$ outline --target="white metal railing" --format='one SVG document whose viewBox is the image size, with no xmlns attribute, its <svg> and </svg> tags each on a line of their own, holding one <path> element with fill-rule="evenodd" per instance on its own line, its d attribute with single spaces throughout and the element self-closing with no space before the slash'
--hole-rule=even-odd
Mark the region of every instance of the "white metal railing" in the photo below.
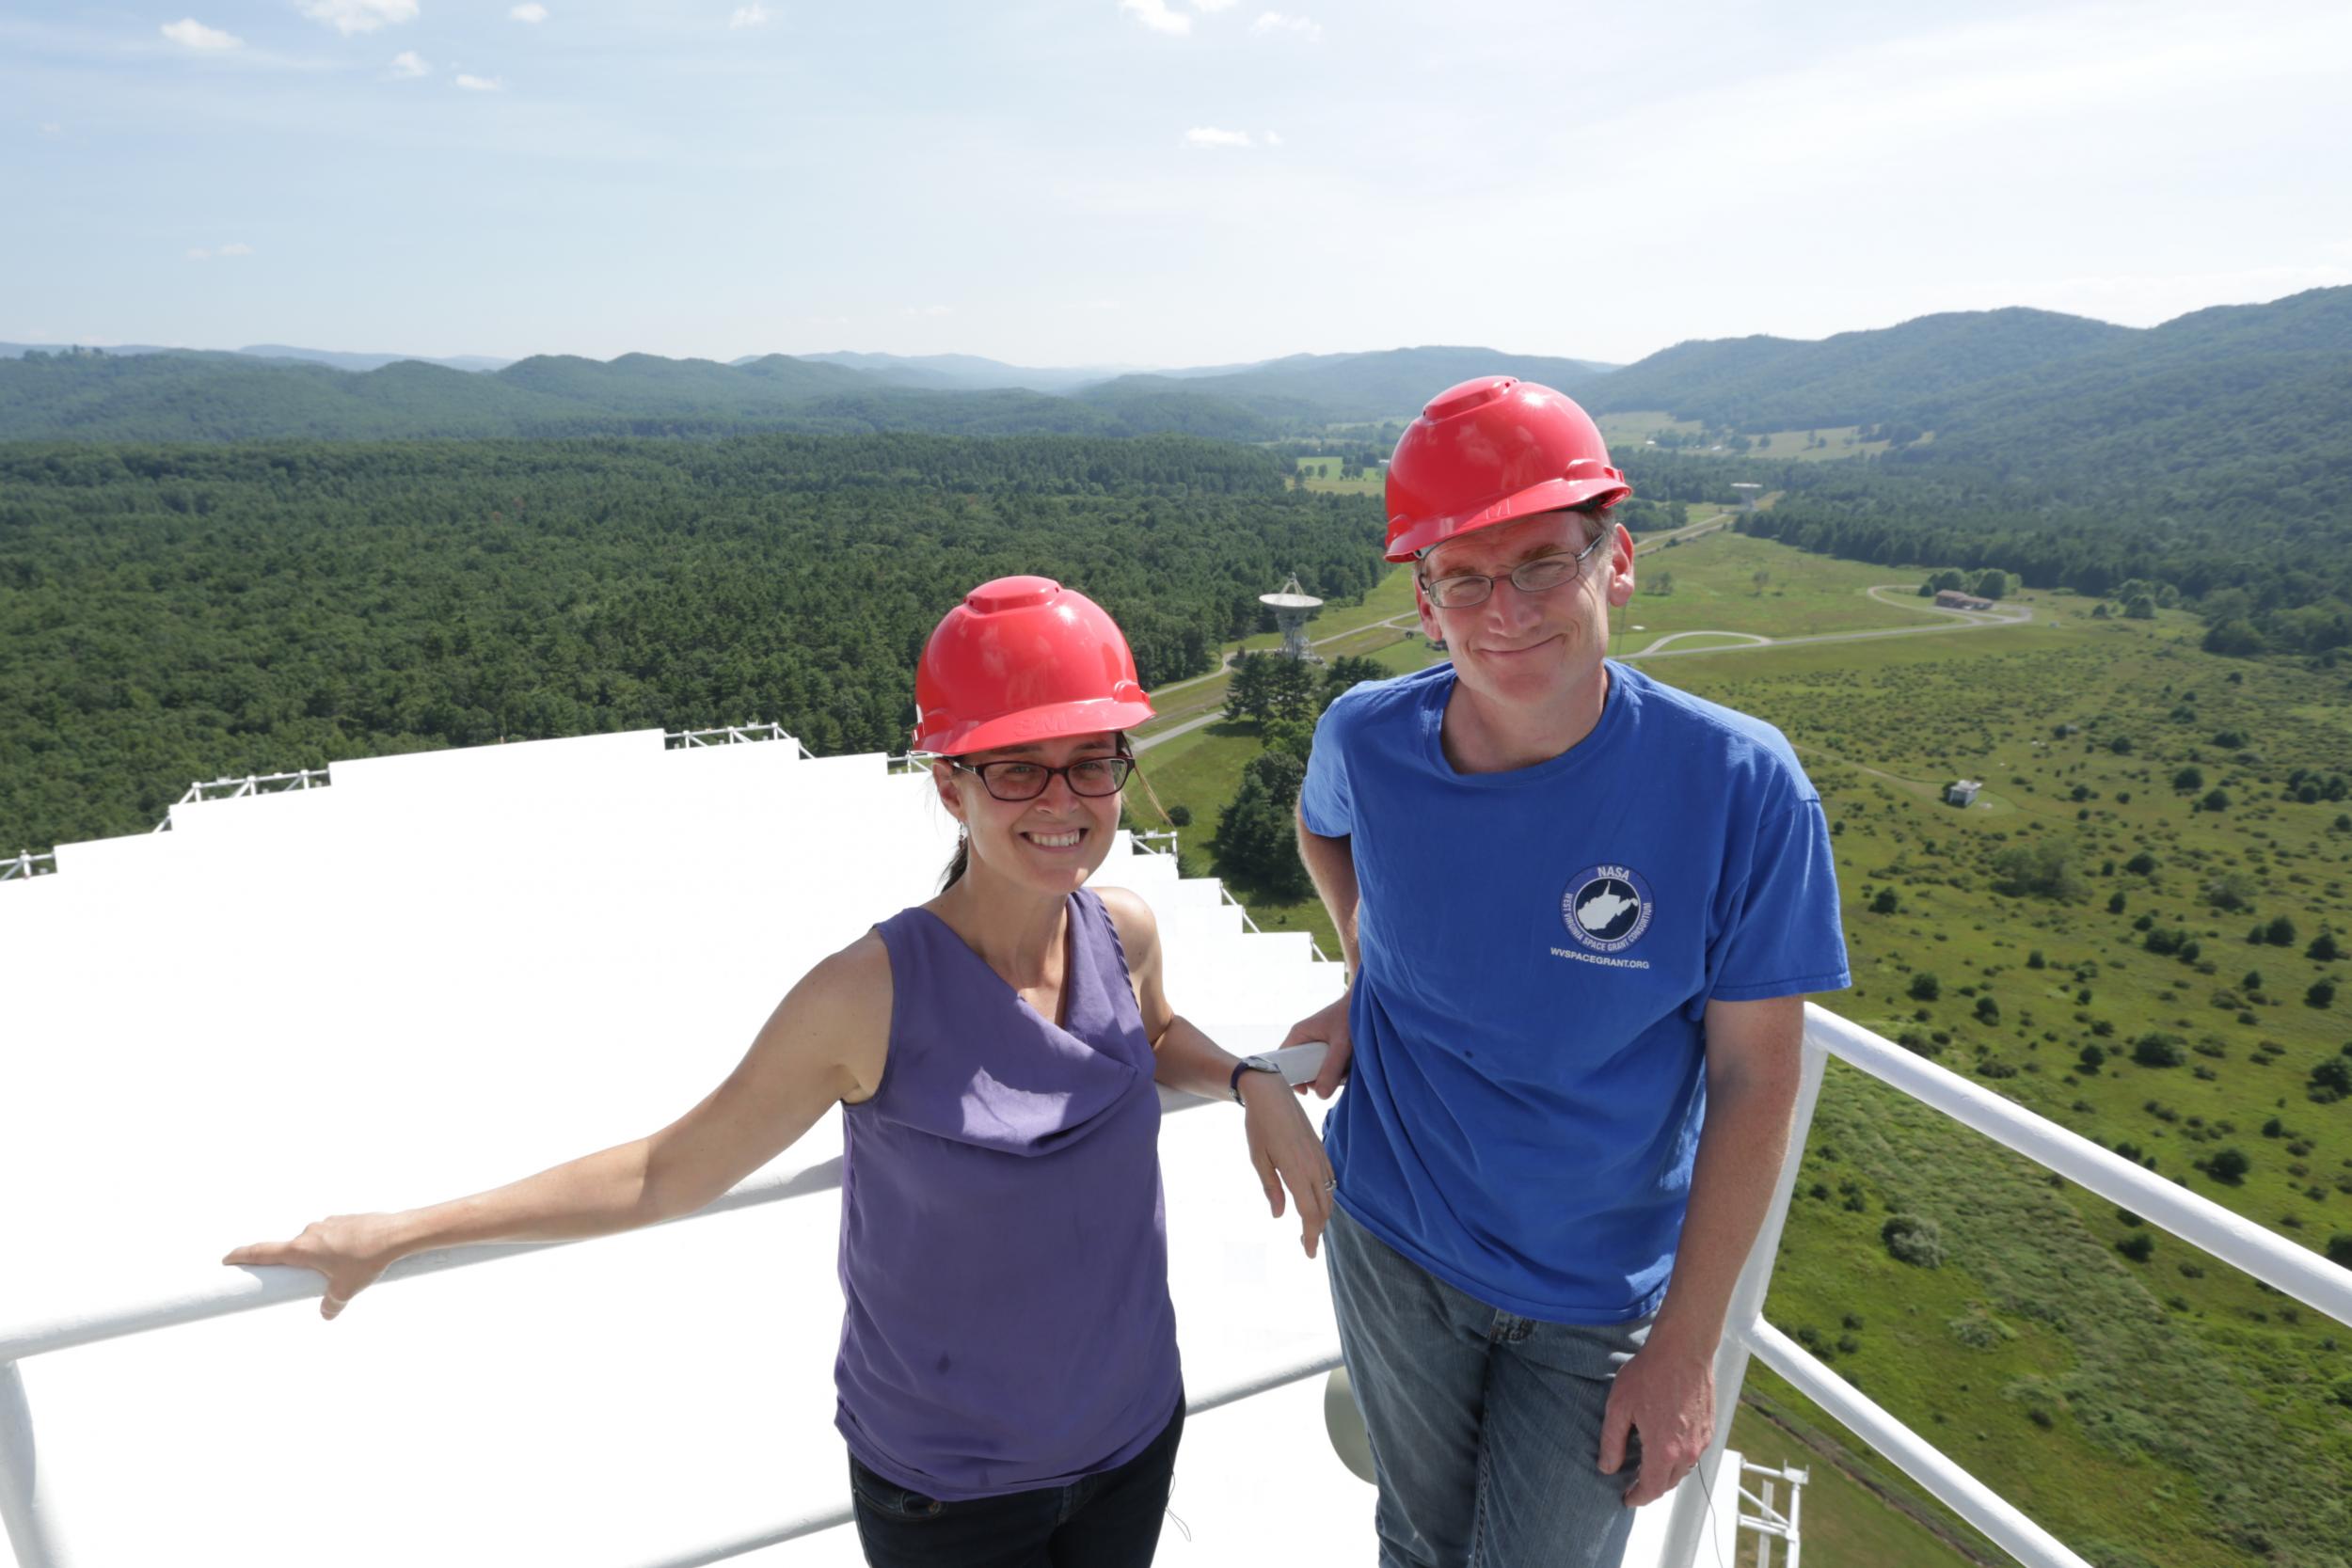
<svg viewBox="0 0 2352 1568">
<path fill-rule="evenodd" d="M 2036 1568 L 2090 1568 L 2090 1564 L 1763 1319 L 1761 1311 L 1827 1061 L 1833 1055 L 2105 1197 L 2335 1320 L 2352 1326 L 2352 1273 L 2000 1096 L 1818 1006 L 1807 1005 L 1800 1093 L 1790 1140 L 1765 1223 L 1735 1289 L 1716 1362 L 1719 1410 L 1732 1410 L 1751 1355 L 1762 1361 L 2017 1560 Z M 1707 1522 L 1707 1501 L 1700 1489 L 1686 1483 L 1674 1497 L 1662 1568 L 1692 1568 Z M 1699 1472 L 1711 1475 L 1724 1448 L 1730 1423 L 1724 1416 Z"/>
<path fill-rule="evenodd" d="M 320 768 L 194 782 L 175 804 L 243 798 L 255 795 L 297 791 L 328 786 L 331 782 L 327 768 Z M 152 832 L 159 832 L 170 830 L 171 818 L 167 814 Z"/>
<path fill-rule="evenodd" d="M 1174 855 L 1180 851 L 1179 833 L 1173 829 L 1153 831 L 1131 830 L 1131 838 L 1138 849 L 1150 853 Z"/>
<path fill-rule="evenodd" d="M 1778 1540 L 1786 1544 L 1785 1568 L 1801 1568 L 1802 1534 L 1801 1530 L 1802 1491 L 1809 1480 L 1809 1470 L 1769 1466 L 1743 1460 L 1737 1481 L 1739 1501 L 1756 1511 L 1738 1514 L 1738 1527 L 1758 1536 L 1756 1568 L 1772 1568 L 1772 1542 Z M 1788 1486 L 1788 1500 L 1785 1510 L 1776 1504 L 1776 1482 Z"/>
<path fill-rule="evenodd" d="M 675 750 L 711 746 L 770 742 L 790 742 L 803 760 L 814 760 L 814 753 L 778 722 L 747 723 L 664 733 L 665 748 Z"/>
<path fill-rule="evenodd" d="M 319 768 L 193 782 L 175 805 L 326 787 L 332 784 L 328 768 Z M 717 745 L 790 741 L 803 760 L 815 760 L 815 753 L 779 723 L 748 724 L 664 733 L 664 748 L 673 750 Z M 37 856 L 24 851 L 11 860 L 0 861 L 0 881 L 39 875 L 56 874 L 55 850 Z M 173 820 L 167 813 L 151 832 L 156 833 L 171 831 Z M 893 757 L 893 769 L 904 759 Z M 46 872 L 37 867 L 46 862 Z"/>
<path fill-rule="evenodd" d="M 34 1420 L 18 1364 L 28 1357 L 321 1296 L 325 1280 L 310 1269 L 256 1265 L 243 1270 L 212 1269 L 119 1306 L 0 1324 L 0 1521 L 21 1568 L 61 1568 L 68 1559 L 35 1457 Z M 645 1565 L 649 1568 L 695 1568 L 848 1523 L 852 1515 L 848 1501 L 792 1516 L 754 1531 L 695 1545 Z M 836 1156 L 798 1170 L 755 1175 L 697 1212 L 661 1223 L 677 1224 L 839 1188 L 843 1163 Z M 1187 1410 L 1195 1415 L 1334 1370 L 1341 1362 L 1335 1338 L 1318 1352 L 1236 1383 L 1190 1396 Z M 511 1259 L 576 1242 L 479 1244 L 435 1250 L 400 1259 L 379 1276 L 378 1285 Z M 1311 1082 L 1323 1064 L 1325 1046 L 1312 1042 L 1271 1053 L 1291 1084 Z M 1212 1102 L 1162 1089 L 1163 1107 L 1180 1111 Z"/>
</svg>

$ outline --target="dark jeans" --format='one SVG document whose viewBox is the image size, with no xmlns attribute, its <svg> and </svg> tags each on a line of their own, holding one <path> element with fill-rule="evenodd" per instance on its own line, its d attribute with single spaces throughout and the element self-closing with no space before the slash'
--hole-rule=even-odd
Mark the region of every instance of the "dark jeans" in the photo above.
<svg viewBox="0 0 2352 1568">
<path fill-rule="evenodd" d="M 850 1458 L 855 1522 L 866 1559 L 872 1568 L 1148 1568 L 1156 1551 L 1185 1416 L 1181 1398 L 1173 1417 L 1151 1445 L 1124 1465 L 1070 1484 L 965 1501 L 941 1501 L 900 1487 Z"/>
</svg>

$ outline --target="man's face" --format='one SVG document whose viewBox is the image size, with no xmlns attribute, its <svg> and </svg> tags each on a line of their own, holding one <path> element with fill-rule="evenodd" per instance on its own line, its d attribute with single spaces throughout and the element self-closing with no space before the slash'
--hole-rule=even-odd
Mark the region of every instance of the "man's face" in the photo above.
<svg viewBox="0 0 2352 1568">
<path fill-rule="evenodd" d="M 1609 607 L 1627 604 L 1634 588 L 1630 541 L 1613 522 L 1555 511 L 1462 534 L 1437 546 L 1420 562 L 1420 578 L 1431 582 L 1468 572 L 1495 578 L 1486 601 L 1463 610 L 1438 609 L 1417 587 L 1417 602 L 1424 634 L 1444 640 L 1458 678 L 1481 696 L 1507 705 L 1545 705 L 1594 676 L 1606 651 Z M 1567 580 L 1547 591 L 1528 594 L 1508 579 L 1511 569 L 1541 556 L 1573 553 L 1586 546 L 1597 525 L 1610 536 Z"/>
</svg>

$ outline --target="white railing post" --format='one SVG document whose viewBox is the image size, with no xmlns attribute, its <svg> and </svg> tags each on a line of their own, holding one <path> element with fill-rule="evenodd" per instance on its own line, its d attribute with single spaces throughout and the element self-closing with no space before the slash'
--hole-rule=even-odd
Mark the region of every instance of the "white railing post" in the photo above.
<svg viewBox="0 0 2352 1568">
<path fill-rule="evenodd" d="M 1714 1362 L 1715 1432 L 1706 1453 L 1671 1498 L 1667 1532 L 1659 1560 L 1661 1568 L 1692 1568 L 1700 1544 L 1710 1532 L 1710 1490 L 1720 1479 L 1715 1474 L 1726 1446 L 1749 1359 L 1748 1329 L 1759 1321 L 1824 1073 L 1828 1053 L 1808 1037 L 1802 1047 L 1800 1081 L 1788 1146 L 1766 1216 L 1733 1291 Z M 1730 1478 L 1735 1511 L 1739 1477 Z"/>
<path fill-rule="evenodd" d="M 0 1520 L 19 1568 L 64 1568 L 67 1560 L 58 1544 L 50 1510 L 45 1506 L 31 1415 L 18 1364 L 0 1360 Z"/>
</svg>

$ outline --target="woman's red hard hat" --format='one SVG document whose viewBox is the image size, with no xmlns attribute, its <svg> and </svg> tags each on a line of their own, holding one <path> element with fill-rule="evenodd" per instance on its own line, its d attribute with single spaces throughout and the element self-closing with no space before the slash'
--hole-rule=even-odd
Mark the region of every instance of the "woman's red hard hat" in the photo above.
<svg viewBox="0 0 2352 1568">
<path fill-rule="evenodd" d="M 1127 642 L 1112 618 L 1089 598 L 1047 578 L 1022 576 L 994 579 L 975 589 L 941 621 L 925 646 L 916 673 L 917 720 L 912 740 L 916 751 L 952 755 L 1080 734 L 1128 729 L 1154 717 Z"/>
<path fill-rule="evenodd" d="M 1574 508 L 1606 509 L 1632 494 L 1620 469 L 1611 466 L 1604 441 L 1591 418 L 1574 402 L 1553 388 L 1506 376 L 1488 376 L 1459 383 L 1430 403 L 1403 435 L 1389 464 L 1386 486 L 1389 562 L 1406 562 L 1454 535 L 1544 512 Z"/>
</svg>

